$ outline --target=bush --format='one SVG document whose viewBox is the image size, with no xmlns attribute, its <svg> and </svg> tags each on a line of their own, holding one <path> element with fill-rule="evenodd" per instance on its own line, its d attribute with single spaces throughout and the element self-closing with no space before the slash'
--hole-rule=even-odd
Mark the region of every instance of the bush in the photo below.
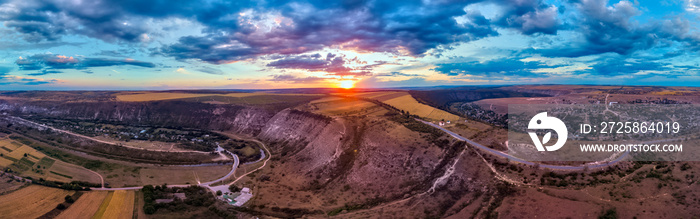
<svg viewBox="0 0 700 219">
<path fill-rule="evenodd" d="M 602 214 L 597 218 L 601 219 L 614 219 L 618 218 L 617 216 L 616 209 L 614 208 L 610 209 L 609 209 Z"/>
<path fill-rule="evenodd" d="M 66 195 L 65 198 L 64 197 L 66 203 L 74 203 L 74 199 L 69 195 Z"/>
<path fill-rule="evenodd" d="M 143 210 L 144 208 L 144 213 L 147 214 L 154 214 L 156 211 L 155 207 L 151 204 L 146 204 L 145 206 L 144 204 Z"/>
<path fill-rule="evenodd" d="M 66 209 L 66 206 L 65 205 L 61 203 L 62 204 L 58 204 L 56 208 L 57 209 L 62 210 Z"/>
<path fill-rule="evenodd" d="M 235 185 L 233 185 L 233 184 L 229 186 L 229 191 L 233 192 L 237 192 L 241 191 L 241 189 Z"/>
</svg>

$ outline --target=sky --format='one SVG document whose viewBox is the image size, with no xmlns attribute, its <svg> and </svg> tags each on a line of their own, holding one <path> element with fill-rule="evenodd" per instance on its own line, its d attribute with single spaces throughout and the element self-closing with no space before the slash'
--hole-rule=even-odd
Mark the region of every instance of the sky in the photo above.
<svg viewBox="0 0 700 219">
<path fill-rule="evenodd" d="M 422 0 L 275 1 L 107 0 L 0 0 L 0 90 L 153 90 L 176 89 L 261 89 L 348 86 L 376 88 L 451 85 L 566 84 L 700 86 L 700 34 L 699 30 L 700 0 L 618 1 L 594 0 Z"/>
</svg>

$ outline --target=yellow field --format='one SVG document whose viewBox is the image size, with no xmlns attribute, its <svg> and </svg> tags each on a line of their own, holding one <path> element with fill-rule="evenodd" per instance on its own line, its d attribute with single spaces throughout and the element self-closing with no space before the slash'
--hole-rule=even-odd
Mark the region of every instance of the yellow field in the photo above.
<svg viewBox="0 0 700 219">
<path fill-rule="evenodd" d="M 16 162 L 7 158 L 16 159 L 19 164 L 14 170 L 20 172 L 22 176 L 26 176 L 36 178 L 42 178 L 50 180 L 65 182 L 76 181 L 84 181 L 96 183 L 101 182 L 98 176 L 84 168 L 76 165 L 72 165 L 59 160 L 51 159 L 54 160 L 49 166 L 40 162 L 46 155 L 26 145 L 21 145 L 21 147 L 15 147 L 13 151 L 9 153 L 4 149 L 1 149 L 4 157 L 0 157 L 0 167 L 8 167 Z M 25 159 L 35 164 L 32 165 L 27 163 L 22 163 L 21 159 Z M 24 155 L 25 153 L 29 155 L 25 158 Z M 34 168 L 42 171 L 34 171 Z M 31 167 L 32 171 L 28 171 Z M 14 146 L 14 144 L 8 144 Z M 3 146 L 7 148 L 9 146 Z"/>
<path fill-rule="evenodd" d="M 32 155 L 38 158 L 38 159 L 28 156 L 28 158 L 35 162 L 44 157 L 45 156 L 44 154 L 39 152 L 28 146 L 24 145 L 14 150 L 9 154 L 7 156 L 14 158 L 19 160 L 19 159 L 23 158 L 25 153 L 28 154 Z"/>
<path fill-rule="evenodd" d="M 95 174 L 80 166 L 74 165 L 69 164 L 59 160 L 56 160 L 55 162 L 48 170 L 67 175 L 71 176 L 73 178 L 68 178 L 48 172 L 46 174 L 49 176 L 44 178 L 51 180 L 66 182 L 75 181 L 73 180 L 85 181 L 95 183 L 101 183 L 100 178 Z"/>
<path fill-rule="evenodd" d="M 373 103 L 361 100 L 351 99 L 339 99 L 341 100 L 336 100 L 317 103 L 311 104 L 317 108 L 318 112 L 328 115 L 341 115 L 352 114 L 360 112 L 368 108 L 377 106 Z"/>
<path fill-rule="evenodd" d="M 383 101 L 385 103 L 395 107 L 401 110 L 407 111 L 411 114 L 416 115 L 427 118 L 437 120 L 441 120 L 443 119 L 447 121 L 452 120 L 459 120 L 459 116 L 454 115 L 450 113 L 427 105 L 420 103 L 411 96 L 410 94 L 406 93 L 405 95 L 391 99 Z"/>
<path fill-rule="evenodd" d="M 270 93 L 260 93 L 256 92 L 254 93 L 232 93 L 221 95 L 221 96 L 238 97 L 243 97 L 256 96 L 261 95 L 268 94 Z"/>
<path fill-rule="evenodd" d="M 382 96 L 398 93 L 402 93 L 401 92 L 395 91 L 381 91 L 377 92 L 371 92 L 351 93 L 333 93 L 337 95 L 350 96 L 360 97 L 367 98 L 376 98 Z"/>
<path fill-rule="evenodd" d="M 326 97 L 324 98 L 323 98 L 315 100 L 308 102 L 311 104 L 327 102 L 341 100 L 345 98 L 339 97 Z"/>
<path fill-rule="evenodd" d="M 149 101 L 166 100 L 177 99 L 197 97 L 208 96 L 215 95 L 213 94 L 203 94 L 181 93 L 140 93 L 142 94 L 137 94 L 117 95 L 117 100 L 122 101 L 132 102 Z"/>
<path fill-rule="evenodd" d="M 114 192 L 109 204 L 100 218 L 121 218 L 125 219 L 132 218 L 133 214 L 134 201 L 134 197 L 135 193 L 132 191 L 119 190 Z"/>
<path fill-rule="evenodd" d="M 225 97 L 237 97 L 239 98 L 266 95 L 283 96 L 320 96 L 320 94 L 278 94 L 258 92 L 250 93 L 238 93 L 216 94 L 208 94 L 204 93 L 200 94 L 189 93 L 161 92 L 155 92 L 151 93 L 131 93 L 119 94 L 115 97 L 118 101 L 135 102 L 151 101 L 168 100 L 180 99 L 200 97 L 220 96 Z"/>
<path fill-rule="evenodd" d="M 0 146 L 7 148 L 11 150 L 15 150 L 20 147 L 16 144 L 10 143 L 15 141 L 7 139 L 0 141 Z M 8 152 L 6 150 L 2 149 L 0 149 L 0 150 L 3 151 L 2 153 Z"/>
<path fill-rule="evenodd" d="M 2 157 L 0 157 L 0 167 L 6 167 L 12 164 L 13 163 L 14 163 L 13 161 L 6 159 Z"/>
<path fill-rule="evenodd" d="M 92 191 L 84 194 L 73 204 L 59 215 L 55 218 L 60 219 L 79 219 L 90 218 L 96 213 L 104 199 L 107 197 L 108 191 Z"/>
<path fill-rule="evenodd" d="M 60 203 L 64 202 L 64 197 L 67 195 L 72 195 L 75 191 L 70 191 L 33 185 L 28 187 L 27 187 L 0 197 L 0 217 L 5 218 L 36 218 L 52 210 Z"/>
<path fill-rule="evenodd" d="M 92 215 L 92 218 L 99 219 L 99 218 L 103 218 L 103 216 L 111 201 L 114 195 L 114 191 L 110 191 L 107 195 L 102 201 L 94 215 Z"/>
</svg>

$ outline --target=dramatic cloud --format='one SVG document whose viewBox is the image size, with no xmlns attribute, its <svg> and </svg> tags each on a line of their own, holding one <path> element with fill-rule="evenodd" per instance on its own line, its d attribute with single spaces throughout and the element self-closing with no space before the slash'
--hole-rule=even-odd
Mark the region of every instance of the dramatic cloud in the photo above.
<svg viewBox="0 0 700 219">
<path fill-rule="evenodd" d="M 315 83 L 334 78 L 372 79 L 379 82 L 411 78 L 417 83 L 451 83 L 449 79 L 513 77 L 558 77 L 571 74 L 583 74 L 600 77 L 627 75 L 631 77 L 653 74 L 681 75 L 697 73 L 697 53 L 700 49 L 700 32 L 696 27 L 700 4 L 698 0 L 671 1 L 660 4 L 627 0 L 439 0 L 255 1 L 208 0 L 204 1 L 174 0 L 170 1 L 118 0 L 85 1 L 63 0 L 4 0 L 0 5 L 0 49 L 10 57 L 20 57 L 11 68 L 0 67 L 0 76 L 9 76 L 11 71 L 19 69 L 26 76 L 52 75 L 69 78 L 75 74 L 112 71 L 118 72 L 128 67 L 156 68 L 155 62 L 182 74 L 174 74 L 178 80 L 197 74 L 223 75 L 292 83 Z M 262 72 L 255 69 L 273 70 L 277 73 L 237 74 L 223 69 L 233 69 L 237 71 Z M 84 54 L 88 57 L 47 54 L 25 55 L 47 52 L 62 54 Z M 126 57 L 148 57 L 139 62 Z M 127 77 L 141 72 L 134 71 L 121 75 Z M 91 67 L 116 67 L 103 70 Z M 232 64 L 230 68 L 218 66 L 223 64 Z M 555 66 L 547 63 L 567 63 Z"/>
<path fill-rule="evenodd" d="M 697 13 L 700 12 L 700 0 L 685 0 L 686 7 L 684 8 L 688 11 Z"/>
<path fill-rule="evenodd" d="M 539 0 L 504 0 L 499 3 L 503 8 L 503 15 L 494 22 L 503 27 L 510 27 L 518 30 L 524 34 L 530 35 L 536 33 L 555 34 L 560 27 L 558 16 L 558 8 L 552 5 L 548 5 Z"/>
<path fill-rule="evenodd" d="M 434 2 L 358 1 L 354 4 L 344 4 L 317 2 L 313 3 L 299 3 L 293 2 L 280 5 L 273 10 L 247 10 L 231 17 L 231 23 L 218 26 L 212 26 L 206 36 L 191 36 L 181 38 L 178 43 L 163 48 L 156 53 L 181 59 L 196 59 L 215 64 L 219 64 L 250 59 L 258 56 L 271 54 L 292 55 L 316 51 L 329 47 L 334 47 L 365 52 L 380 52 L 416 56 L 421 56 L 431 49 L 443 49 L 457 43 L 469 41 L 498 34 L 480 13 L 467 13 L 462 9 L 469 3 L 453 2 Z M 454 17 L 463 16 L 467 22 L 459 23 Z"/>
<path fill-rule="evenodd" d="M 647 23 L 641 24 L 634 18 L 642 13 L 634 3 L 624 0 L 609 6 L 607 0 L 581 0 L 570 3 L 577 9 L 577 17 L 575 17 L 575 25 L 570 26 L 584 37 L 582 42 L 573 42 L 561 47 L 534 50 L 530 51 L 550 57 L 576 57 L 606 53 L 615 53 L 623 55 L 629 55 L 636 51 L 649 49 L 658 46 L 666 46 L 673 41 L 685 44 L 697 45 L 700 41 L 700 37 L 690 32 L 690 25 L 688 21 L 678 17 L 662 20 L 651 20 Z"/>
<path fill-rule="evenodd" d="M 360 61 L 356 57 L 352 59 L 348 59 L 343 56 L 328 53 L 324 59 L 320 54 L 308 55 L 291 56 L 279 59 L 268 64 L 267 66 L 269 67 L 281 69 L 301 69 L 310 72 L 325 72 L 330 75 L 341 76 L 365 76 L 371 74 L 370 70 L 377 65 L 368 65 L 364 62 Z M 361 66 L 353 68 L 344 66 L 347 64 L 355 64 Z"/>
<path fill-rule="evenodd" d="M 493 77 L 513 76 L 524 77 L 541 77 L 545 75 L 533 72 L 533 70 L 548 68 L 554 68 L 560 66 L 551 66 L 538 61 L 532 61 L 526 62 L 514 59 L 497 59 L 484 62 L 472 61 L 473 62 L 450 63 L 437 64 L 436 67 L 430 70 L 451 76 L 470 75 L 474 76 Z"/>
<path fill-rule="evenodd" d="M 627 59 L 621 56 L 617 57 L 605 58 L 597 61 L 595 64 L 591 65 L 591 69 L 584 72 L 586 72 L 597 75 L 612 76 L 633 74 L 642 72 L 653 73 L 664 73 L 668 76 L 675 75 L 697 75 L 698 66 L 677 66 L 670 63 L 666 63 L 652 60 L 635 60 Z"/>
<path fill-rule="evenodd" d="M 196 69 L 196 70 L 204 73 L 216 75 L 223 75 L 224 73 L 224 72 L 218 69 L 210 67 L 205 67 L 207 66 Z"/>
<path fill-rule="evenodd" d="M 117 59 L 95 58 L 88 58 L 80 59 L 61 55 L 49 54 L 37 54 L 29 57 L 21 57 L 15 61 L 20 70 L 42 70 L 38 73 L 33 73 L 36 75 L 40 75 L 57 73 L 61 73 L 60 71 L 56 71 L 52 69 L 84 69 L 94 67 L 101 67 L 112 66 L 129 65 L 150 68 L 156 67 L 154 63 L 139 61 L 131 59 Z"/>
<path fill-rule="evenodd" d="M 315 83 L 322 82 L 326 80 L 325 78 L 315 77 L 301 77 L 293 75 L 287 74 L 283 74 L 281 75 L 272 75 L 272 79 L 268 80 L 270 81 L 279 82 L 302 83 Z"/>
<path fill-rule="evenodd" d="M 35 76 L 39 76 L 51 74 L 58 74 L 63 73 L 62 71 L 46 69 L 43 69 L 38 72 L 34 73 L 30 73 L 26 75 Z"/>
<path fill-rule="evenodd" d="M 9 75 L 5 75 L 7 76 L 0 76 L 0 85 L 40 85 L 51 84 L 59 82 L 58 80 L 54 79 L 49 79 L 49 80 L 38 78 L 25 77 Z"/>
<path fill-rule="evenodd" d="M 387 77 L 388 76 L 398 76 L 415 77 L 420 77 L 424 75 L 414 74 L 409 74 L 395 71 L 395 72 L 386 73 L 374 74 L 373 76 Z"/>
<path fill-rule="evenodd" d="M 5 21 L 5 26 L 21 33 L 26 40 L 31 42 L 48 41 L 54 41 L 60 39 L 63 35 L 74 34 L 83 35 L 109 41 L 120 40 L 130 42 L 136 42 L 146 40 L 151 29 L 145 21 L 152 19 L 163 19 L 171 17 L 191 17 L 202 23 L 216 25 L 220 24 L 223 17 L 230 13 L 236 13 L 240 7 L 248 7 L 253 5 L 249 2 L 239 1 L 210 1 L 206 3 L 185 0 L 159 1 L 126 0 L 90 1 L 45 0 L 11 0 L 0 4 L 0 21 Z"/>
</svg>

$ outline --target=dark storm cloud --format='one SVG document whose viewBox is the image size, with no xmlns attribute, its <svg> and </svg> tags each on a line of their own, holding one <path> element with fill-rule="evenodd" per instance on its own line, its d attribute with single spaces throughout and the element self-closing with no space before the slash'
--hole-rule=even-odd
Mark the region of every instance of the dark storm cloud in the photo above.
<svg viewBox="0 0 700 219">
<path fill-rule="evenodd" d="M 455 63 L 449 63 L 437 64 L 436 67 L 430 70 L 451 76 L 470 75 L 476 76 L 493 77 L 511 76 L 530 77 L 541 77 L 545 75 L 538 73 L 534 73 L 531 71 L 544 68 L 552 68 L 559 67 L 559 65 L 552 66 L 538 61 L 523 62 L 515 59 L 505 58 L 503 59 L 498 59 L 481 62 L 476 61 Z"/>
<path fill-rule="evenodd" d="M 279 69 L 298 69 L 305 70 L 309 72 L 325 72 L 330 75 L 341 76 L 365 76 L 371 74 L 370 70 L 378 65 L 376 64 L 367 65 L 369 64 L 360 61 L 356 58 L 349 59 L 344 56 L 328 53 L 324 59 L 320 54 L 306 55 L 290 56 L 278 59 L 270 63 L 266 66 Z M 347 64 L 355 64 L 360 66 L 352 68 L 344 66 Z"/>
<path fill-rule="evenodd" d="M 21 57 L 15 61 L 20 70 L 43 70 L 38 73 L 34 73 L 37 75 L 42 75 L 42 72 L 57 73 L 61 72 L 51 72 L 46 70 L 59 69 L 84 69 L 94 67 L 103 67 L 112 66 L 129 65 L 150 68 L 156 67 L 154 63 L 139 61 L 131 59 L 117 59 L 95 58 L 86 58 L 80 59 L 72 57 L 52 54 L 37 54 L 26 58 Z"/>
</svg>

